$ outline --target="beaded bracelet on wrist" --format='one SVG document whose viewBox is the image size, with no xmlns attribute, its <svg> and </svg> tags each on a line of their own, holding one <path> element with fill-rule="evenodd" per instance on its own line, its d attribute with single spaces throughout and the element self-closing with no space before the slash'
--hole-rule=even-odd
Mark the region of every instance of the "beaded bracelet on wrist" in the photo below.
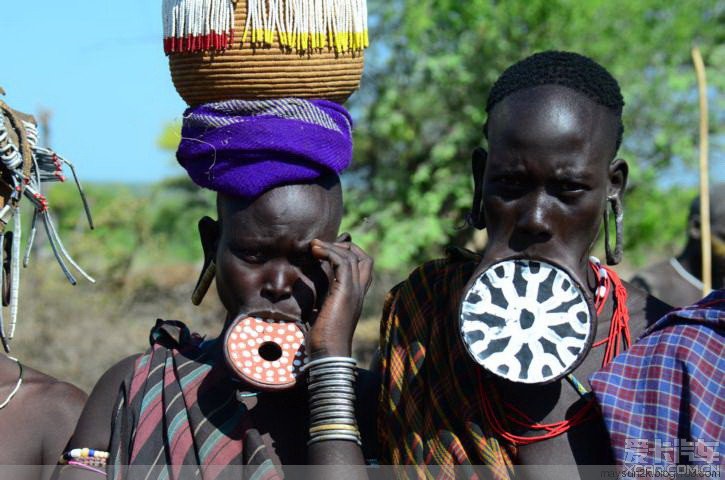
<svg viewBox="0 0 725 480">
<path fill-rule="evenodd" d="M 72 462 L 80 463 L 81 464 L 96 467 L 105 467 L 109 456 L 109 452 L 88 448 L 77 448 L 64 452 L 59 459 L 59 464 L 63 465 Z"/>
</svg>

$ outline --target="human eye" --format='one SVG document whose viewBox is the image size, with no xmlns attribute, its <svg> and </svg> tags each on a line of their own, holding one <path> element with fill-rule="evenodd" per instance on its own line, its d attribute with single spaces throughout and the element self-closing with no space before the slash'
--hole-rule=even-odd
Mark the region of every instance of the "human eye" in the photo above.
<svg viewBox="0 0 725 480">
<path fill-rule="evenodd" d="M 267 261 L 267 256 L 262 252 L 258 250 L 248 249 L 235 247 L 231 249 L 233 254 L 239 258 L 243 261 L 250 264 L 261 264 Z"/>
<path fill-rule="evenodd" d="M 528 183 L 526 177 L 519 174 L 511 173 L 502 173 L 497 175 L 493 175 L 490 181 L 490 186 L 493 192 L 503 197 L 507 197 L 514 198 L 519 196 L 527 189 Z"/>
<path fill-rule="evenodd" d="M 560 183 L 559 187 L 562 192 L 578 192 L 587 190 L 587 186 L 579 182 L 571 181 L 565 181 Z"/>
<path fill-rule="evenodd" d="M 576 199 L 591 189 L 588 185 L 580 181 L 572 180 L 562 180 L 557 182 L 554 188 L 557 195 L 565 199 L 573 200 Z"/>
</svg>

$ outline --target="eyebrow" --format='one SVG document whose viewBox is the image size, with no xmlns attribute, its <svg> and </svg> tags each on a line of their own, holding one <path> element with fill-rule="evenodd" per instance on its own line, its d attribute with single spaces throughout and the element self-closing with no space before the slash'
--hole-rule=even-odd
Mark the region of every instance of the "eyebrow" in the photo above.
<svg viewBox="0 0 725 480">
<path fill-rule="evenodd" d="M 231 239 L 231 243 L 235 245 L 248 244 L 252 244 L 266 250 L 270 250 L 277 246 L 279 242 L 273 240 L 266 236 L 260 236 L 258 237 L 236 237 Z M 312 240 L 313 239 L 297 241 L 292 243 L 292 250 L 296 252 L 305 252 L 309 250 L 309 246 Z"/>
<path fill-rule="evenodd" d="M 596 177 L 592 172 L 582 169 L 563 168 L 559 169 L 555 169 L 553 173 L 556 178 L 561 180 L 562 179 L 590 180 Z"/>
</svg>

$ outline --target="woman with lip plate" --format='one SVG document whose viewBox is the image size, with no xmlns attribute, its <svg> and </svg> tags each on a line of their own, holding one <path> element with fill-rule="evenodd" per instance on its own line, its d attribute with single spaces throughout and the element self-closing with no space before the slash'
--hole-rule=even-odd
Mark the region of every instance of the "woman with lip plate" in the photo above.
<svg viewBox="0 0 725 480">
<path fill-rule="evenodd" d="M 298 3 L 277 2 L 272 10 L 251 9 L 253 2 L 222 0 L 168 0 L 164 2 L 165 43 L 176 88 L 191 107 L 185 110 L 177 159 L 197 185 L 217 192 L 217 220 L 204 216 L 198 224 L 205 260 L 192 300 L 200 303 L 213 280 L 227 313 L 214 337 L 201 339 L 180 322 L 159 320 L 150 335 L 151 348 L 112 367 L 95 386 L 59 467 L 61 478 L 229 478 L 279 478 L 284 475 L 281 465 L 334 465 L 314 473 L 314 478 L 361 478 L 366 473 L 349 465 L 363 465 L 374 437 L 376 383 L 368 372 L 357 369 L 351 355 L 352 337 L 372 275 L 372 260 L 344 233 L 339 232 L 343 206 L 339 175 L 352 161 L 352 121 L 341 102 L 358 86 L 366 37 L 364 2 L 343 0 L 338 11 L 311 10 L 297 11 Z M 325 32 L 323 17 L 332 20 L 341 15 L 334 31 Z M 323 31 L 307 31 L 305 21 L 313 21 Z"/>
<path fill-rule="evenodd" d="M 474 195 L 470 221 L 476 228 L 486 228 L 489 240 L 481 255 L 451 249 L 447 258 L 423 264 L 389 294 L 381 324 L 381 355 L 382 389 L 379 421 L 380 463 L 455 465 L 489 465 L 495 478 L 509 478 L 515 465 L 613 465 L 608 435 L 586 380 L 667 311 L 667 305 L 618 279 L 615 272 L 589 256 L 611 206 L 616 226 L 616 246 L 607 252 L 608 264 L 616 263 L 621 255 L 622 203 L 628 172 L 627 162 L 617 157 L 623 131 L 621 119 L 623 100 L 617 81 L 597 62 L 575 53 L 549 51 L 533 55 L 509 67 L 493 85 L 487 104 L 488 119 L 483 131 L 488 140 L 488 152 L 479 147 L 473 154 Z M 555 265 L 565 287 L 579 286 L 582 318 L 590 317 L 590 338 L 583 347 L 572 347 L 573 359 L 561 375 L 542 382 L 530 381 L 533 365 L 550 355 L 540 345 L 560 353 L 575 339 L 544 332 L 540 343 L 530 334 L 546 316 L 530 294 L 533 281 L 544 265 Z M 475 317 L 476 303 L 486 300 L 471 290 L 484 275 L 499 285 L 499 298 L 490 297 L 501 314 Z M 521 275 L 512 275 L 506 285 L 506 267 L 533 265 Z M 476 331 L 469 326 L 492 320 L 487 331 Z M 499 360 L 498 368 L 487 368 L 486 354 Z M 508 322 L 506 315 L 512 310 L 521 315 Z M 546 375 L 550 364 L 532 373 Z M 476 478 L 474 470 L 465 470 L 467 478 Z M 576 316 L 566 327 L 578 328 Z M 496 335 L 496 343 L 485 336 Z"/>
</svg>

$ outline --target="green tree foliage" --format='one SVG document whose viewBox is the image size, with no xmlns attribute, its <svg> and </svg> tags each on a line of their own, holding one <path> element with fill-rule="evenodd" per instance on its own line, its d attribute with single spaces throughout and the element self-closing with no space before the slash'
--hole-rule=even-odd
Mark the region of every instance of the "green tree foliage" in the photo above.
<svg viewBox="0 0 725 480">
<path fill-rule="evenodd" d="M 662 187 L 662 174 L 692 168 L 697 154 L 697 92 L 690 56 L 691 45 L 699 43 L 709 70 L 710 88 L 711 112 L 722 112 L 723 67 L 725 60 L 722 29 L 723 3 L 703 0 L 682 1 L 530 0 L 523 2 L 483 0 L 369 0 L 374 46 L 367 52 L 363 88 L 351 100 L 356 122 L 356 159 L 351 173 L 347 175 L 346 226 L 375 257 L 378 269 L 399 271 L 425 259 L 440 256 L 445 243 L 465 244 L 473 232 L 462 228 L 471 197 L 470 152 L 474 146 L 484 143 L 481 127 L 485 120 L 485 98 L 493 82 L 507 66 L 537 51 L 552 49 L 576 51 L 590 56 L 607 67 L 621 83 L 625 99 L 625 140 L 620 155 L 630 161 L 630 191 L 626 199 L 626 252 L 630 261 L 642 261 L 655 245 L 660 251 L 678 244 L 692 190 Z M 712 114 L 711 126 L 717 125 L 717 114 Z"/>
<path fill-rule="evenodd" d="M 697 96 L 690 56 L 691 45 L 699 43 L 709 69 L 714 161 L 723 135 L 714 128 L 722 123 L 725 50 L 721 25 L 725 10 L 715 1 L 696 0 L 682 1 L 528 0 L 524 2 L 483 0 L 369 0 L 373 45 L 367 52 L 362 89 L 347 103 L 356 119 L 355 159 L 352 169 L 344 175 L 347 211 L 343 227 L 376 258 L 376 270 L 398 279 L 417 263 L 441 255 L 445 244 L 465 245 L 472 239 L 472 229 L 463 227 L 471 196 L 470 153 L 474 146 L 484 143 L 481 127 L 485 120 L 485 98 L 493 82 L 508 65 L 534 52 L 549 49 L 573 50 L 590 56 L 606 66 L 621 83 L 625 98 L 625 141 L 620 154 L 631 166 L 630 188 L 625 199 L 625 259 L 634 263 L 677 249 L 683 241 L 688 204 L 695 192 L 691 185 L 682 186 L 682 173 L 693 173 L 697 150 Z M 122 282 L 132 267 L 201 259 L 196 224 L 203 215 L 214 215 L 214 194 L 196 187 L 184 174 L 152 185 L 86 185 L 98 229 L 89 235 L 78 196 L 72 185 L 55 185 L 50 190 L 50 203 L 70 250 L 96 273 L 103 273 Z M 168 123 L 159 136 L 158 146 L 172 154 L 179 142 L 179 123 Z"/>
</svg>

